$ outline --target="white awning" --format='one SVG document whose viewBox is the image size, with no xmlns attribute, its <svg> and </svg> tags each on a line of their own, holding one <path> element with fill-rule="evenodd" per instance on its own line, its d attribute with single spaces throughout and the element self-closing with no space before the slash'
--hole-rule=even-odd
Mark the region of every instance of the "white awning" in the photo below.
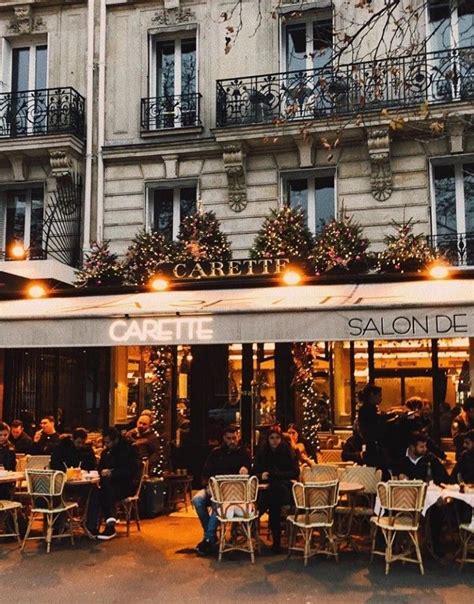
<svg viewBox="0 0 474 604">
<path fill-rule="evenodd" d="M 115 346 L 133 344 L 219 343 L 361 340 L 453 337 L 474 336 L 474 279 L 454 279 L 446 281 L 425 281 L 394 283 L 372 283 L 192 291 L 173 291 L 88 297 L 84 296 L 0 302 L 0 347 L 56 347 Z"/>
</svg>

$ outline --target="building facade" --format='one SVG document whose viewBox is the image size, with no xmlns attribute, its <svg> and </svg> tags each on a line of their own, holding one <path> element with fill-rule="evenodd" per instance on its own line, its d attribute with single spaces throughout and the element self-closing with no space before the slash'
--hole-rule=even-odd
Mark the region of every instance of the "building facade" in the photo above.
<svg viewBox="0 0 474 604">
<path fill-rule="evenodd" d="M 429 237 L 458 266 L 474 265 L 474 162 L 473 97 L 474 32 L 472 7 L 467 0 L 418 0 L 410 19 L 404 1 L 367 27 L 384 2 L 285 0 L 85 0 L 0 1 L 0 22 L 2 74 L 0 152 L 0 248 L 4 250 L 5 275 L 39 276 L 40 266 L 49 261 L 47 278 L 70 284 L 71 270 L 94 240 L 110 240 L 112 250 L 123 256 L 136 233 L 144 227 L 174 240 L 182 218 L 201 206 L 215 212 L 232 243 L 234 258 L 245 258 L 265 215 L 283 205 L 302 206 L 314 234 L 332 217 L 354 216 L 377 251 L 394 222 L 415 221 L 415 230 Z M 403 341 L 395 351 L 382 338 L 374 344 L 315 343 L 315 367 L 321 399 L 331 399 L 331 422 L 348 427 L 353 415 L 356 388 L 370 377 L 383 383 L 393 404 L 417 392 L 432 399 L 432 370 L 429 341 Z M 118 347 L 111 350 L 110 419 L 125 423 L 147 400 L 146 351 L 141 347 Z M 254 371 L 261 388 L 258 423 L 275 419 L 275 403 L 289 388 L 290 354 L 270 343 L 254 345 Z M 244 369 L 242 348 L 230 346 L 213 352 L 215 364 L 225 358 L 214 393 L 221 402 L 206 417 L 236 421 Z M 446 373 L 446 397 L 451 406 L 460 401 L 461 370 L 474 354 L 467 337 L 441 343 Z M 199 356 L 185 347 L 176 351 L 177 375 L 173 384 L 176 416 L 172 421 L 175 430 L 180 415 L 189 421 L 187 376 Z M 12 245 L 21 243 L 28 258 L 12 261 Z M 31 267 L 35 258 L 35 271 L 19 273 L 13 266 Z M 297 410 L 283 419 L 302 419 Z"/>
</svg>

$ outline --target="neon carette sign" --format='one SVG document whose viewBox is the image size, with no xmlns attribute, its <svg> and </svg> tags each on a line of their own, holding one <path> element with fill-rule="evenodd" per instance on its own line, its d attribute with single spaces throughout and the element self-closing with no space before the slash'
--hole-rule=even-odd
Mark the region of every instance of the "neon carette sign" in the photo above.
<svg viewBox="0 0 474 604">
<path fill-rule="evenodd" d="M 209 317 L 202 318 L 198 318 L 176 317 L 178 318 L 168 318 L 156 319 L 152 318 L 136 319 L 120 319 L 113 322 L 110 326 L 109 331 L 109 335 L 112 341 L 117 343 L 140 342 L 146 343 L 169 342 L 182 342 L 186 343 L 196 341 L 209 341 L 213 339 L 214 333 L 212 328 L 213 318 Z"/>
</svg>

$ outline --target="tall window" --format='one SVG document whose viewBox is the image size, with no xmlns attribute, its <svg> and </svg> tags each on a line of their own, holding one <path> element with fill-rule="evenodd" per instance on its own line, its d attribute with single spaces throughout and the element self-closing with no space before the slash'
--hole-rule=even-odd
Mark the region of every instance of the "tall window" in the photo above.
<svg viewBox="0 0 474 604">
<path fill-rule="evenodd" d="M 445 251 L 453 261 L 463 264 L 474 264 L 474 162 L 465 162 L 442 165 L 434 165 L 433 170 L 433 208 L 434 214 L 433 229 L 438 247 Z"/>
<path fill-rule="evenodd" d="M 325 224 L 335 217 L 335 198 L 334 173 L 330 172 L 312 172 L 308 173 L 302 172 L 283 176 L 282 185 L 285 204 L 291 207 L 301 207 L 306 215 L 308 227 L 314 233 L 320 233 Z"/>
<path fill-rule="evenodd" d="M 150 96 L 157 99 L 155 113 L 157 117 L 156 128 L 168 128 L 195 125 L 198 107 L 197 102 L 197 70 L 196 37 L 188 35 L 164 40 L 160 37 L 152 39 L 151 86 Z"/>
<path fill-rule="evenodd" d="M 332 42 L 333 26 L 331 14 L 326 14 L 318 18 L 314 16 L 303 21 L 287 25 L 285 28 L 285 47 L 286 65 L 285 67 L 287 71 L 301 70 L 308 70 L 321 68 L 328 64 L 331 60 L 332 52 Z"/>
<path fill-rule="evenodd" d="M 429 0 L 428 7 L 428 15 L 430 39 L 430 49 L 433 51 L 445 50 L 453 48 L 466 47 L 474 46 L 474 3 L 470 0 Z"/>
<path fill-rule="evenodd" d="M 188 185 L 177 187 L 162 187 L 150 190 L 150 196 L 149 219 L 151 229 L 162 234 L 168 242 L 177 238 L 181 221 L 187 216 L 193 214 L 196 210 L 196 187 Z"/>
<path fill-rule="evenodd" d="M 9 190 L 1 193 L 2 202 L 0 206 L 0 227 L 4 225 L 0 233 L 0 241 L 3 245 L 7 259 L 13 257 L 12 250 L 15 245 L 20 245 L 28 252 L 28 256 L 32 258 L 41 256 L 44 203 L 44 194 L 42 188 Z"/>
</svg>

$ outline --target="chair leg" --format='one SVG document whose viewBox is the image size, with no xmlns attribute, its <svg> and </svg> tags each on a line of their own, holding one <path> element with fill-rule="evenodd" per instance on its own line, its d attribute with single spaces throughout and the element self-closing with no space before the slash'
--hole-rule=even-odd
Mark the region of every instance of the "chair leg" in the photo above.
<svg viewBox="0 0 474 604">
<path fill-rule="evenodd" d="M 70 534 L 71 544 L 72 545 L 74 545 L 74 536 L 73 532 L 74 526 L 73 514 L 72 510 L 68 510 L 67 512 L 67 516 L 69 521 L 70 531 L 69 536 Z"/>
<path fill-rule="evenodd" d="M 372 563 L 374 555 L 374 552 L 376 544 L 377 530 L 377 526 L 375 525 L 371 525 L 371 550 L 370 563 Z"/>
<path fill-rule="evenodd" d="M 310 546 L 312 535 L 312 530 L 310 529 L 304 529 L 303 531 L 304 545 L 304 566 L 307 566 L 310 550 Z"/>
<path fill-rule="evenodd" d="M 46 537 L 47 553 L 50 553 L 50 549 L 51 545 L 53 528 L 53 518 L 51 514 L 47 514 L 46 517 L 47 520 Z"/>
<path fill-rule="evenodd" d="M 396 536 L 396 532 L 392 530 L 392 534 L 387 533 L 386 538 L 385 564 L 385 575 L 389 575 L 390 565 L 392 561 L 393 551 L 393 546 L 394 540 Z M 384 534 L 385 537 L 385 531 Z"/>
<path fill-rule="evenodd" d="M 460 571 L 462 571 L 464 565 L 467 558 L 467 553 L 469 540 L 468 535 L 464 536 L 464 531 L 461 530 L 460 533 L 462 541 L 462 554 L 460 566 Z"/>
<path fill-rule="evenodd" d="M 251 560 L 252 565 L 255 561 L 254 549 L 253 547 L 252 536 L 251 523 L 247 522 L 243 523 L 242 522 L 244 532 L 247 538 L 247 542 L 251 559 Z"/>
<path fill-rule="evenodd" d="M 21 547 L 21 541 L 19 532 L 18 517 L 18 513 L 17 509 L 13 509 L 15 510 L 12 510 L 12 514 L 14 526 L 15 531 L 18 543 Z"/>
<path fill-rule="evenodd" d="M 222 558 L 222 554 L 225 546 L 226 530 L 225 524 L 221 522 L 220 540 L 219 545 L 219 549 L 218 562 L 221 562 Z"/>
<path fill-rule="evenodd" d="M 137 529 L 140 533 L 141 530 L 140 523 L 139 511 L 138 506 L 138 501 L 134 501 L 133 504 L 135 512 L 135 519 L 137 527 Z"/>
<path fill-rule="evenodd" d="M 424 575 L 424 569 L 418 538 L 418 532 L 414 530 L 413 534 L 410 534 L 412 538 L 415 548 L 417 558 L 420 568 L 421 575 Z"/>
<path fill-rule="evenodd" d="M 32 526 L 35 515 L 32 511 L 31 511 L 28 525 L 24 538 L 21 548 L 21 551 L 23 551 L 25 547 L 27 539 L 28 539 Z"/>
<path fill-rule="evenodd" d="M 132 513 L 131 505 L 127 504 L 125 504 L 126 524 L 126 537 L 129 537 L 130 533 L 131 511 Z"/>
<path fill-rule="evenodd" d="M 290 557 L 292 552 L 292 548 L 294 544 L 295 536 L 294 538 L 295 532 L 295 528 L 293 524 L 294 523 L 289 522 L 288 527 L 288 558 Z"/>
</svg>

